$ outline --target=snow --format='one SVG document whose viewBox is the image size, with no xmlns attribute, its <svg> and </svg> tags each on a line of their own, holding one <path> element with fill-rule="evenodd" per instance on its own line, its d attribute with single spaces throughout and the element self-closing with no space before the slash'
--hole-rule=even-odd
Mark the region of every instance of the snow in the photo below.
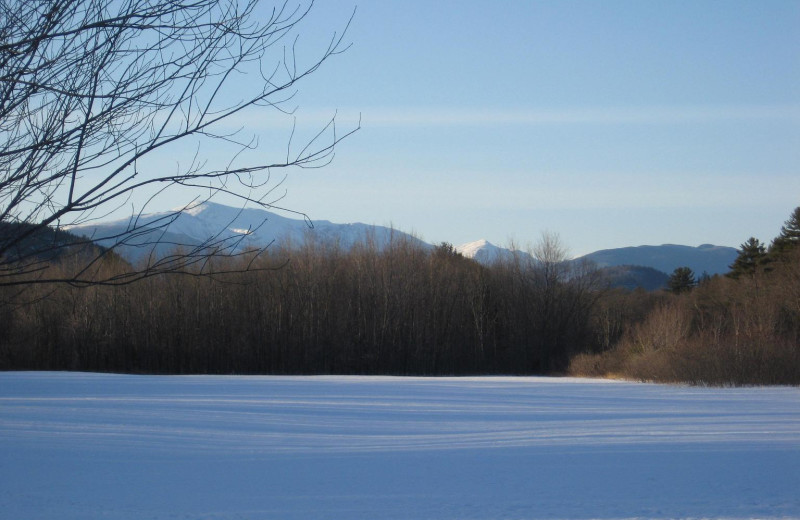
<svg viewBox="0 0 800 520">
<path fill-rule="evenodd" d="M 482 249 L 489 248 L 494 248 L 495 246 L 483 238 L 479 240 L 463 244 L 456 246 L 456 250 L 463 255 L 472 258 L 476 253 Z"/>
<path fill-rule="evenodd" d="M 800 518 L 800 388 L 715 389 L 576 379 L 514 378 L 139 376 L 68 373 L 0 373 L 0 519 L 305 519 Z"/>
<path fill-rule="evenodd" d="M 522 257 L 529 257 L 529 255 L 523 251 L 513 250 L 496 246 L 484 239 L 459 245 L 455 247 L 456 251 L 464 256 L 475 260 L 485 265 L 490 265 L 500 260 L 510 260 L 516 255 L 522 255 Z"/>
</svg>

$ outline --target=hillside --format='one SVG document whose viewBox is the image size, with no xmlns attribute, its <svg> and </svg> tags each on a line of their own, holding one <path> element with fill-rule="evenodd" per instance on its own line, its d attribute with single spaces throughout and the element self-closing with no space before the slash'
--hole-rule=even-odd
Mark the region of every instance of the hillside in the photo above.
<svg viewBox="0 0 800 520">
<path fill-rule="evenodd" d="M 591 260 L 601 267 L 629 265 L 636 265 L 650 267 L 665 273 L 671 273 L 678 267 L 688 266 L 699 276 L 705 272 L 710 275 L 727 273 L 737 254 L 737 250 L 731 247 L 717 246 L 706 244 L 696 247 L 681 245 L 665 244 L 660 246 L 648 245 L 602 250 L 586 255 L 580 258 Z"/>
<path fill-rule="evenodd" d="M 88 262 L 100 255 L 116 256 L 98 244 L 94 244 L 78 233 L 74 233 L 61 228 L 40 227 L 25 223 L 18 223 L 0 222 L 0 265 L 15 265 L 2 275 L 6 275 L 39 270 L 49 263 L 70 258 Z"/>
<path fill-rule="evenodd" d="M 658 290 L 666 287 L 669 276 L 663 272 L 650 267 L 630 265 L 624 265 L 620 266 L 608 266 L 599 269 L 611 287 L 632 290 L 638 288 L 644 289 L 650 291 Z"/>
</svg>

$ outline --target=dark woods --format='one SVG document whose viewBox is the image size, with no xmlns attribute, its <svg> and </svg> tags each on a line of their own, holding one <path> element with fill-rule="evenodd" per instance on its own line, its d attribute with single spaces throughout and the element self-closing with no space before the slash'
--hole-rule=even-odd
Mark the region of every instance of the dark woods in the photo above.
<svg viewBox="0 0 800 520">
<path fill-rule="evenodd" d="M 368 245 L 349 250 L 313 243 L 287 251 L 271 249 L 255 261 L 259 267 L 277 267 L 273 270 L 201 277 L 168 275 L 153 277 L 128 286 L 82 288 L 38 286 L 26 287 L 26 297 L 36 301 L 15 308 L 4 306 L 0 333 L 0 368 L 172 373 L 355 374 L 413 374 L 428 375 L 498 373 L 528 374 L 564 372 L 571 356 L 595 344 L 592 311 L 600 293 L 596 272 L 554 259 L 536 262 L 521 257 L 487 268 L 459 255 L 447 244 L 430 251 L 401 241 L 382 251 Z M 236 271 L 235 267 L 220 261 L 219 271 Z"/>
</svg>

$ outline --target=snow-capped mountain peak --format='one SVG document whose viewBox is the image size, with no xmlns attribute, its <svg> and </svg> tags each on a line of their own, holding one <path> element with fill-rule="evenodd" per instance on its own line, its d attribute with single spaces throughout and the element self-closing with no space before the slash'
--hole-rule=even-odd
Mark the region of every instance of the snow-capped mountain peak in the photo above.
<svg viewBox="0 0 800 520">
<path fill-rule="evenodd" d="M 463 244 L 456 247 L 456 251 L 466 257 L 473 258 L 475 254 L 482 250 L 497 247 L 484 239 L 479 240 Z"/>
<path fill-rule="evenodd" d="M 474 241 L 456 246 L 456 251 L 465 257 L 473 259 L 478 262 L 487 265 L 494 263 L 500 260 L 511 258 L 517 252 L 497 246 L 484 239 Z"/>
</svg>

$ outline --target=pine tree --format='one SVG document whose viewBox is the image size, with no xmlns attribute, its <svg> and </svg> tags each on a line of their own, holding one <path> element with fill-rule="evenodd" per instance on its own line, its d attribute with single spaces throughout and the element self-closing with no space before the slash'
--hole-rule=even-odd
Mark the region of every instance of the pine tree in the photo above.
<svg viewBox="0 0 800 520">
<path fill-rule="evenodd" d="M 669 290 L 676 294 L 689 291 L 696 286 L 697 283 L 694 272 L 688 267 L 679 267 L 674 270 L 667 283 Z"/>
<path fill-rule="evenodd" d="M 774 239 L 770 247 L 769 252 L 773 257 L 781 256 L 796 247 L 800 242 L 800 207 L 797 207 L 781 229 L 780 235 Z"/>
<path fill-rule="evenodd" d="M 766 247 L 756 238 L 750 237 L 747 241 L 741 244 L 738 255 L 733 264 L 729 266 L 731 270 L 728 274 L 729 277 L 736 279 L 744 275 L 752 276 L 758 269 L 764 265 L 767 259 Z"/>
</svg>

